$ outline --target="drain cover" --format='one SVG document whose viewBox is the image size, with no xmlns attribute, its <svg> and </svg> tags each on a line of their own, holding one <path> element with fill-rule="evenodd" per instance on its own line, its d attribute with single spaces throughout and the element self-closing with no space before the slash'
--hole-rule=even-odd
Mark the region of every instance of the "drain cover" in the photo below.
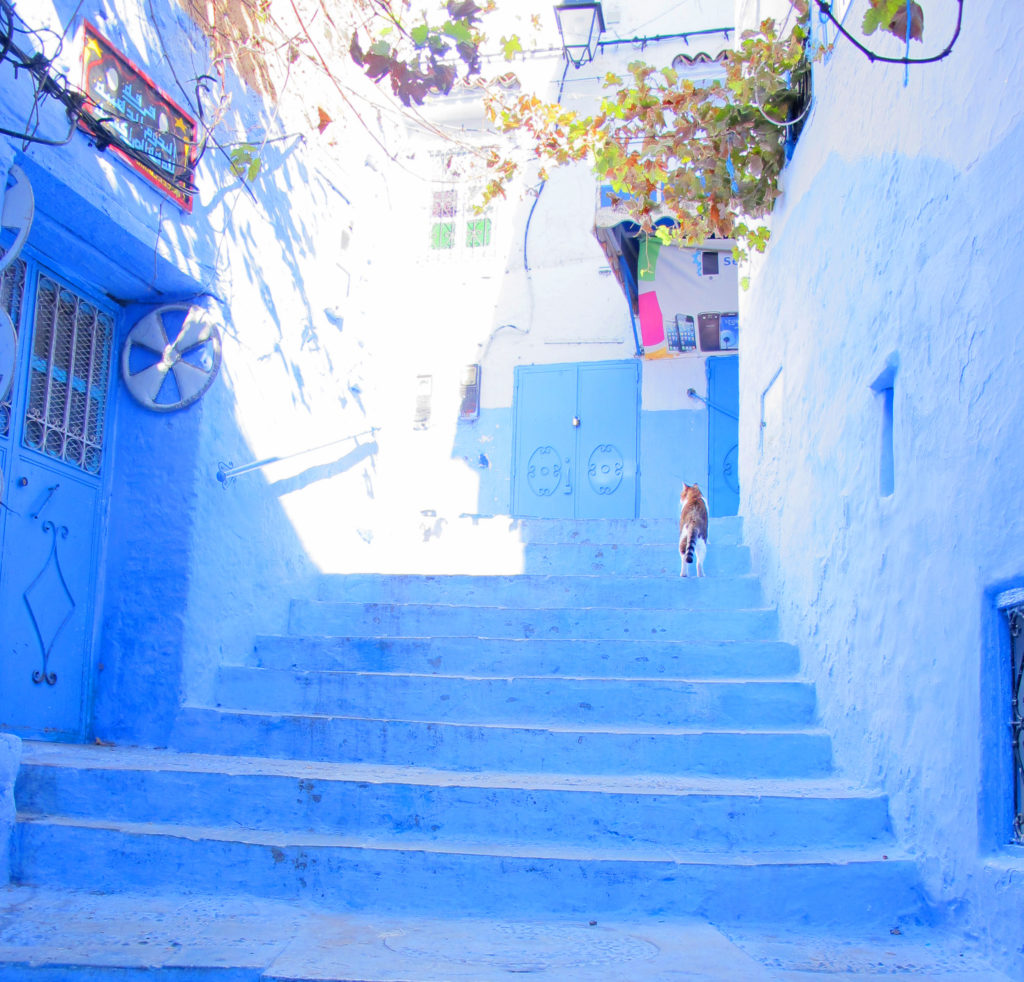
<svg viewBox="0 0 1024 982">
<path fill-rule="evenodd" d="M 659 954 L 659 947 L 647 941 L 604 930 L 600 926 L 582 927 L 567 925 L 513 923 L 482 926 L 479 932 L 459 932 L 448 941 L 436 927 L 419 929 L 415 927 L 388 935 L 383 941 L 389 949 L 399 955 L 441 960 L 455 964 L 500 967 L 514 974 L 540 973 L 555 967 L 567 968 L 595 966 L 653 959 Z"/>
</svg>

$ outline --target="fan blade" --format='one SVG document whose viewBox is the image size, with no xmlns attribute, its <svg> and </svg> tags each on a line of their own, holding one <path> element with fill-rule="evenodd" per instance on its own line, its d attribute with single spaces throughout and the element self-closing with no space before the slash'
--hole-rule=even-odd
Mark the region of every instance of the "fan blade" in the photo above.
<svg viewBox="0 0 1024 982">
<path fill-rule="evenodd" d="M 153 311 L 141 318 L 132 329 L 129 335 L 129 341 L 162 356 L 169 342 L 159 311 Z"/>
<path fill-rule="evenodd" d="M 204 312 L 197 308 L 192 308 L 187 316 L 182 328 L 174 342 L 174 347 L 179 354 L 183 354 L 199 345 L 208 341 L 211 335 L 211 326 L 204 316 Z"/>
<path fill-rule="evenodd" d="M 180 361 L 173 366 L 172 371 L 179 390 L 179 399 L 182 404 L 187 404 L 199 397 L 212 380 L 209 373 L 186 362 Z"/>
<path fill-rule="evenodd" d="M 152 405 L 156 405 L 156 400 L 167 374 L 167 368 L 161 361 L 143 370 L 128 377 L 126 383 L 134 397 L 140 401 Z"/>
</svg>

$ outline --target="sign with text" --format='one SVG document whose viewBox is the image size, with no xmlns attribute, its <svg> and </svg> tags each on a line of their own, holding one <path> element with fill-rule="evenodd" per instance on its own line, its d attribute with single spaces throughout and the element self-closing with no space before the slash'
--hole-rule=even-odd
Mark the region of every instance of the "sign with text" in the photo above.
<svg viewBox="0 0 1024 982">
<path fill-rule="evenodd" d="M 110 143 L 111 150 L 187 211 L 191 211 L 194 170 L 193 151 L 196 144 L 196 122 L 90 25 L 85 23 L 83 43 L 83 89 L 87 96 L 89 108 L 104 126 L 124 144 Z"/>
</svg>

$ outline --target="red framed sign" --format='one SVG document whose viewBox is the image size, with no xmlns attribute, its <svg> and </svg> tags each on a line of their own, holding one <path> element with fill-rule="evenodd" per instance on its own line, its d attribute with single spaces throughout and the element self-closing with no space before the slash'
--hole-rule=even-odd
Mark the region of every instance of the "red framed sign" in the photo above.
<svg viewBox="0 0 1024 982">
<path fill-rule="evenodd" d="M 192 207 L 194 170 L 193 155 L 197 140 L 197 126 L 195 120 L 171 99 L 87 22 L 84 27 L 82 64 L 83 68 L 82 88 L 88 99 L 87 107 L 118 140 L 110 144 L 110 149 L 151 183 L 190 213 Z"/>
</svg>

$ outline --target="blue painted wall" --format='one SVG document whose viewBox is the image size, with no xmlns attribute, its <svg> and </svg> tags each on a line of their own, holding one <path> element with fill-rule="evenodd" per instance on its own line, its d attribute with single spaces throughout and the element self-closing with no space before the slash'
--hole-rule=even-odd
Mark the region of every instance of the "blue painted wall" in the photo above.
<svg viewBox="0 0 1024 982">
<path fill-rule="evenodd" d="M 745 348 L 741 366 L 741 484 L 745 532 L 763 568 L 770 595 L 779 602 L 783 634 L 799 643 L 808 675 L 817 681 L 823 724 L 836 734 L 836 759 L 853 781 L 882 784 L 890 795 L 896 833 L 919 858 L 933 894 L 962 911 L 998 961 L 1018 974 L 1024 958 L 1024 847 L 1010 845 L 1007 639 L 992 599 L 1000 589 L 1024 584 L 1024 490 L 1016 477 L 1024 394 L 1019 380 L 1022 188 L 1006 178 L 1024 150 L 1024 113 L 1018 100 L 1024 74 L 1015 40 L 1024 28 L 1024 9 L 988 2 L 973 5 L 951 57 L 936 65 L 911 67 L 906 87 L 902 68 L 873 65 L 843 42 L 815 71 L 815 108 L 785 175 L 785 193 L 773 215 L 771 247 L 752 270 L 750 291 L 740 296 Z M 887 493 L 886 404 L 878 382 L 891 372 L 891 493 Z M 953 33 L 950 19 L 938 11 L 925 40 L 938 46 Z M 763 432 L 761 394 L 782 369 L 765 402 Z"/>
<path fill-rule="evenodd" d="M 94 731 L 102 740 L 164 746 L 180 701 L 183 687 L 182 670 L 191 563 L 192 531 L 196 502 L 192 484 L 202 403 L 187 412 L 165 416 L 145 411 L 130 398 L 122 386 L 117 386 L 113 435 L 113 472 L 107 515 L 107 540 L 97 672 Z"/>
<path fill-rule="evenodd" d="M 0 734 L 0 886 L 10 881 L 10 844 L 16 820 L 16 813 L 13 792 L 15 780 L 19 766 L 21 751 L 21 739 L 12 734 Z"/>
<path fill-rule="evenodd" d="M 510 464 L 512 451 L 513 412 L 511 408 L 482 408 L 478 420 L 459 421 L 452 456 L 463 461 L 479 480 L 476 514 L 489 516 L 510 514 L 511 506 Z"/>
</svg>

